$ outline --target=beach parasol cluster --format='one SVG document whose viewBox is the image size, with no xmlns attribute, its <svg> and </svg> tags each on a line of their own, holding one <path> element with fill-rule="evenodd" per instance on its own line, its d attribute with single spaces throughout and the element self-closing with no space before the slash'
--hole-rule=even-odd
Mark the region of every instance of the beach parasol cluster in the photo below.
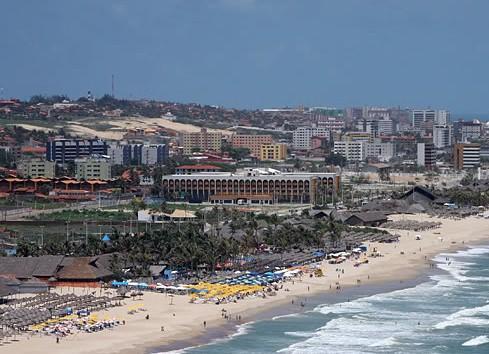
<svg viewBox="0 0 489 354">
<path fill-rule="evenodd" d="M 220 300 L 225 299 L 238 298 L 249 295 L 258 293 L 264 290 L 263 286 L 259 285 L 231 285 L 227 284 L 211 283 L 202 282 L 195 285 L 193 285 L 190 289 L 192 293 L 191 296 L 194 300 L 199 298 L 208 300 L 211 299 Z"/>
</svg>

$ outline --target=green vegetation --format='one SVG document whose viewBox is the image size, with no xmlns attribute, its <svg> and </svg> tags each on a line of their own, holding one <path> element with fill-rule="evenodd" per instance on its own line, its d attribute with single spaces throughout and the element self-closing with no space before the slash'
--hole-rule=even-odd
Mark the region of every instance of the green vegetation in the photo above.
<svg viewBox="0 0 489 354">
<path fill-rule="evenodd" d="M 286 252 L 294 250 L 315 249 L 339 245 L 341 232 L 347 228 L 332 218 L 325 220 L 315 220 L 306 215 L 285 217 L 274 215 L 243 213 L 233 209 L 216 208 L 209 211 L 199 211 L 195 222 L 181 224 L 177 223 L 167 223 L 138 234 L 122 233 L 114 229 L 109 243 L 101 241 L 99 237 L 88 234 L 88 244 L 84 245 L 84 237 L 72 241 L 71 236 L 56 241 L 45 238 L 44 248 L 38 247 L 36 243 L 23 241 L 19 245 L 19 255 L 26 256 L 31 255 L 52 254 L 94 255 L 117 252 L 113 260 L 113 270 L 120 270 L 130 264 L 137 265 L 137 275 L 148 275 L 150 265 L 159 262 L 166 262 L 174 267 L 195 270 L 201 265 L 206 265 L 207 269 L 214 270 L 217 263 L 244 255 L 254 254 L 264 247 L 268 247 L 276 253 Z M 72 220 L 90 218 L 101 218 L 105 220 L 117 214 L 126 219 L 128 214 L 96 211 L 71 211 L 51 214 L 64 220 Z M 164 204 L 159 208 L 172 207 Z M 208 227 L 204 228 L 204 219 Z"/>
<path fill-rule="evenodd" d="M 126 212 L 120 211 L 115 212 L 111 211 L 98 210 L 94 209 L 85 209 L 81 210 L 67 210 L 55 212 L 47 214 L 42 214 L 35 218 L 38 220 L 62 221 L 125 221 L 129 218 Z"/>
<path fill-rule="evenodd" d="M 62 208 L 67 206 L 67 204 L 58 202 L 54 202 L 45 200 L 35 201 L 29 200 L 23 201 L 25 200 L 16 200 L 14 197 L 6 199 L 0 200 L 0 206 L 5 207 L 31 208 L 38 210 L 51 209 Z"/>
<path fill-rule="evenodd" d="M 344 167 L 346 164 L 346 159 L 344 156 L 337 154 L 331 153 L 330 155 L 325 158 L 325 160 L 326 164 Z"/>
</svg>

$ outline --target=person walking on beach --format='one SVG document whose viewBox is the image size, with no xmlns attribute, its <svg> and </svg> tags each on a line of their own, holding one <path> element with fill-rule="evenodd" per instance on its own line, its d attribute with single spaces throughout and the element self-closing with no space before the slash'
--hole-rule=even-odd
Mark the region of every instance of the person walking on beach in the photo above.
<svg viewBox="0 0 489 354">
<path fill-rule="evenodd" d="M 206 321 L 203 321 L 203 327 L 206 328 Z"/>
</svg>

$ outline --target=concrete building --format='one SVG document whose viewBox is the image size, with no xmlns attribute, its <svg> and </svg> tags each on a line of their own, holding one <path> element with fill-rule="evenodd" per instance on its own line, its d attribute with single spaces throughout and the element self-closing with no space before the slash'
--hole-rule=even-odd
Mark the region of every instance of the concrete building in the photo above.
<svg viewBox="0 0 489 354">
<path fill-rule="evenodd" d="M 113 165 L 155 165 L 164 164 L 168 158 L 169 152 L 166 144 L 153 144 L 149 145 L 145 144 L 113 144 L 109 146 L 107 154 L 110 158 Z"/>
<path fill-rule="evenodd" d="M 141 165 L 157 165 L 164 164 L 168 158 L 168 149 L 166 144 L 152 144 L 150 145 L 142 145 L 141 150 Z"/>
<path fill-rule="evenodd" d="M 394 125 L 393 121 L 390 119 L 382 119 L 377 121 L 377 127 L 378 135 L 384 135 L 386 136 L 391 135 L 395 132 Z"/>
<path fill-rule="evenodd" d="M 338 190 L 340 182 L 340 176 L 335 173 L 283 173 L 277 170 L 248 168 L 234 173 L 198 173 L 190 175 L 173 175 L 163 176 L 162 181 L 163 191 L 166 197 L 171 200 L 183 200 L 230 204 L 263 204 L 286 203 L 328 203 L 334 199 L 334 195 Z"/>
<path fill-rule="evenodd" d="M 366 156 L 366 145 L 367 143 L 359 141 L 335 141 L 334 143 L 333 152 L 344 157 L 349 162 L 354 162 L 361 161 L 365 160 Z"/>
<path fill-rule="evenodd" d="M 441 125 L 447 125 L 450 121 L 450 115 L 449 111 L 444 110 L 422 109 L 420 110 L 412 110 L 411 112 L 412 126 L 415 128 L 422 128 L 425 123 Z"/>
<path fill-rule="evenodd" d="M 92 179 L 96 179 L 107 180 L 111 178 L 111 165 L 109 159 L 96 157 L 89 157 L 91 158 L 75 159 L 75 177 L 78 179 L 83 179 L 87 180 Z"/>
<path fill-rule="evenodd" d="M 332 132 L 328 129 L 323 127 L 298 127 L 293 133 L 293 145 L 294 149 L 307 150 L 311 149 L 311 138 L 315 136 L 320 137 L 326 137 L 329 141 Z"/>
<path fill-rule="evenodd" d="M 259 159 L 263 161 L 281 161 L 286 160 L 287 156 L 287 145 L 283 143 L 276 143 L 274 144 L 266 144 L 261 146 L 260 152 Z"/>
<path fill-rule="evenodd" d="M 76 159 L 87 157 L 94 155 L 107 155 L 108 145 L 105 141 L 94 139 L 56 139 L 46 143 L 46 159 L 50 161 L 55 161 L 60 164 L 64 164 L 67 162 L 72 162 Z"/>
<path fill-rule="evenodd" d="M 131 144 L 111 144 L 108 148 L 107 154 L 110 158 L 111 164 L 114 165 L 131 165 L 132 163 L 133 150 Z"/>
<path fill-rule="evenodd" d="M 383 143 L 379 141 L 375 141 L 371 143 L 365 143 L 366 147 L 366 157 L 376 159 L 382 162 L 388 162 L 394 157 L 395 153 L 395 146 L 392 142 L 387 142 Z M 379 138 L 375 140 L 380 140 Z"/>
<path fill-rule="evenodd" d="M 247 135 L 235 134 L 232 136 L 231 143 L 232 147 L 237 148 L 245 148 L 249 149 L 251 155 L 255 157 L 260 157 L 261 146 L 265 144 L 273 144 L 273 139 L 271 135 Z"/>
<path fill-rule="evenodd" d="M 189 155 L 196 150 L 201 151 L 221 151 L 222 143 L 222 133 L 218 132 L 209 132 L 206 128 L 202 128 L 200 132 L 185 132 L 181 133 L 180 138 L 180 142 L 183 149 L 183 154 Z"/>
<path fill-rule="evenodd" d="M 467 169 L 478 167 L 480 164 L 480 151 L 481 149 L 480 144 L 464 143 L 458 143 L 454 145 L 454 153 L 453 158 L 454 168 L 458 170 L 462 170 Z"/>
<path fill-rule="evenodd" d="M 448 147 L 452 145 L 453 137 L 453 133 L 452 126 L 450 125 L 434 125 L 433 128 L 433 143 L 436 148 L 440 149 Z"/>
<path fill-rule="evenodd" d="M 379 129 L 378 122 L 377 120 L 367 119 L 361 119 L 356 122 L 356 129 L 362 132 L 368 133 L 371 137 L 377 137 L 379 133 Z"/>
<path fill-rule="evenodd" d="M 316 123 L 318 127 L 327 129 L 331 131 L 340 132 L 345 129 L 345 121 L 342 119 L 337 117 L 323 116 L 322 115 L 317 117 L 316 122 Z"/>
<path fill-rule="evenodd" d="M 44 159 L 34 158 L 30 159 L 21 160 L 18 164 L 17 170 L 20 176 L 27 178 L 27 177 L 34 178 L 42 177 L 49 178 L 55 178 L 55 167 L 56 163 L 53 161 L 48 161 Z"/>
<path fill-rule="evenodd" d="M 454 123 L 455 137 L 457 141 L 463 143 L 469 142 L 480 139 L 482 132 L 482 124 L 477 119 L 473 121 L 459 121 Z"/>
<path fill-rule="evenodd" d="M 362 112 L 362 116 L 364 119 L 371 120 L 390 119 L 390 110 L 389 108 L 381 107 L 363 107 Z"/>
<path fill-rule="evenodd" d="M 372 140 L 372 136 L 370 133 L 362 131 L 363 132 L 348 132 L 343 135 L 342 139 L 343 141 L 360 142 L 371 142 Z"/>
<path fill-rule="evenodd" d="M 421 167 L 425 167 L 428 169 L 430 169 L 434 167 L 436 163 L 435 147 L 434 144 L 430 143 L 418 143 L 417 146 L 417 166 Z"/>
<path fill-rule="evenodd" d="M 218 166 L 202 164 L 198 164 L 194 165 L 182 165 L 175 168 L 175 173 L 178 175 L 189 175 L 197 173 L 219 172 L 223 169 L 222 168 Z"/>
</svg>

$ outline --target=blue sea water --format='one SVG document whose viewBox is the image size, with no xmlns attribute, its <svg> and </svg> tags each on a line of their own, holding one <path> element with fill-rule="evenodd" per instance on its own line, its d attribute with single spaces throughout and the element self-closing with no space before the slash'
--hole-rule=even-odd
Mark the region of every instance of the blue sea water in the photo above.
<svg viewBox="0 0 489 354">
<path fill-rule="evenodd" d="M 441 254 L 434 259 L 440 269 L 446 271 L 431 276 L 429 280 L 413 287 L 359 298 L 355 300 L 331 304 L 319 305 L 303 313 L 281 316 L 239 326 L 233 335 L 209 344 L 177 351 L 179 353 L 197 354 L 262 353 L 291 353 L 295 354 L 334 353 L 350 354 L 367 353 L 489 353 L 489 247 L 475 247 L 467 250 L 449 254 Z"/>
</svg>

